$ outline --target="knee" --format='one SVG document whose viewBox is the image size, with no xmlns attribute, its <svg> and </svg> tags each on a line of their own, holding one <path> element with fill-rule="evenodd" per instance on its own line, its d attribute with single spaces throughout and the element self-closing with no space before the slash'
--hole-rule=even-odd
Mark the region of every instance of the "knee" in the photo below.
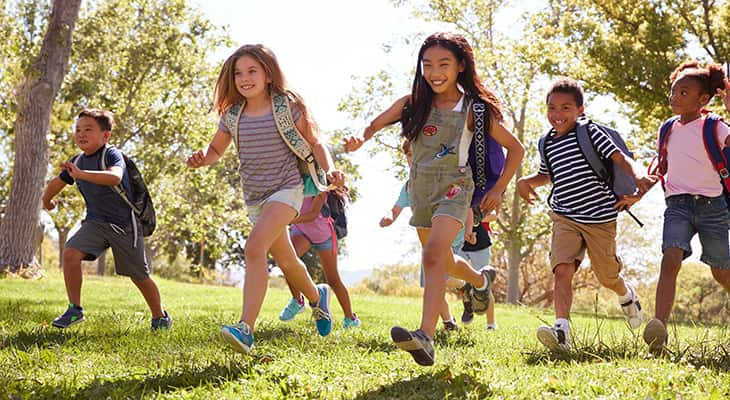
<svg viewBox="0 0 730 400">
<path fill-rule="evenodd" d="M 430 250 L 426 249 L 423 253 L 423 265 L 425 269 L 430 269 L 434 266 L 438 265 L 441 260 L 441 258 L 437 251 Z"/>
<path fill-rule="evenodd" d="M 63 252 L 63 262 L 64 268 L 69 267 L 79 266 L 84 257 L 84 253 L 76 249 L 72 248 L 66 248 Z"/>
<path fill-rule="evenodd" d="M 571 281 L 575 273 L 575 269 L 574 265 L 568 264 L 561 264 L 555 267 L 554 273 L 556 281 Z"/>
<path fill-rule="evenodd" d="M 255 244 L 256 243 L 247 242 L 244 249 L 246 266 L 253 265 L 262 263 L 267 264 L 267 251 L 262 249 L 262 247 Z"/>
</svg>

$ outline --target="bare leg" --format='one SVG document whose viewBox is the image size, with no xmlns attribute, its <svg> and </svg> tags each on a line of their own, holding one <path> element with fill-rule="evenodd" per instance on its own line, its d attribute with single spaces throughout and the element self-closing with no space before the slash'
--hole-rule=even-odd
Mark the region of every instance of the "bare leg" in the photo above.
<svg viewBox="0 0 730 400">
<path fill-rule="evenodd" d="M 575 264 L 569 263 L 556 265 L 554 273 L 554 293 L 553 293 L 556 318 L 560 318 L 569 319 L 570 312 L 572 305 L 572 299 L 573 295 L 572 286 L 572 280 L 576 270 Z"/>
<path fill-rule="evenodd" d="M 319 293 L 314 283 L 308 273 L 305 265 L 297 255 L 290 239 L 288 235 L 283 235 L 276 240 L 272 245 L 270 251 L 277 264 L 282 270 L 290 286 L 294 289 L 295 293 L 302 293 L 308 299 L 310 304 L 317 303 L 320 297 Z"/>
<path fill-rule="evenodd" d="M 292 235 L 290 239 L 295 250 L 296 256 L 300 257 L 308 251 L 311 246 L 311 244 L 307 238 L 301 235 Z M 300 294 L 299 290 L 295 289 L 289 281 L 285 278 L 291 294 L 293 299 L 299 299 Z"/>
<path fill-rule="evenodd" d="M 665 250 L 661 263 L 661 269 L 656 291 L 655 317 L 661 321 L 666 326 L 668 320 L 674 303 L 676 290 L 676 280 L 681 267 L 684 251 L 678 248 L 669 248 Z"/>
<path fill-rule="evenodd" d="M 338 270 L 338 262 L 337 255 L 331 250 L 327 250 L 323 251 L 318 251 L 318 255 L 322 264 L 322 268 L 326 279 L 336 296 L 345 316 L 351 319 L 354 319 L 354 315 L 352 311 L 350 299 L 348 291 L 346 287 L 342 282 Z"/>
<path fill-rule="evenodd" d="M 730 270 L 726 269 L 711 268 L 711 271 L 716 281 L 724 288 L 726 292 L 730 293 Z"/>
<path fill-rule="evenodd" d="M 147 279 L 141 280 L 130 279 L 135 284 L 142 294 L 152 314 L 152 318 L 159 318 L 164 316 L 164 314 L 161 303 L 161 298 L 159 290 L 155 282 L 149 277 L 145 278 Z"/>
<path fill-rule="evenodd" d="M 81 266 L 81 262 L 86 255 L 86 254 L 74 248 L 65 248 L 63 254 L 63 271 L 68 300 L 73 304 L 79 306 L 81 305 L 80 300 L 83 277 Z"/>
</svg>

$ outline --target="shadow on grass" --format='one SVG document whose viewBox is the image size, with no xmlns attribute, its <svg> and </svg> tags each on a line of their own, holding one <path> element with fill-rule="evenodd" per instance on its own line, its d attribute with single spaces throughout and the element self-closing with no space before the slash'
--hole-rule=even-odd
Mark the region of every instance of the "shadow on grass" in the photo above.
<svg viewBox="0 0 730 400">
<path fill-rule="evenodd" d="M 464 398 L 468 396 L 475 398 L 488 398 L 494 395 L 487 385 L 482 384 L 469 375 L 463 374 L 452 376 L 450 370 L 448 368 L 432 374 L 424 374 L 409 380 L 405 380 L 382 386 L 375 390 L 358 395 L 355 400 L 396 399 L 427 399 Z"/>
</svg>

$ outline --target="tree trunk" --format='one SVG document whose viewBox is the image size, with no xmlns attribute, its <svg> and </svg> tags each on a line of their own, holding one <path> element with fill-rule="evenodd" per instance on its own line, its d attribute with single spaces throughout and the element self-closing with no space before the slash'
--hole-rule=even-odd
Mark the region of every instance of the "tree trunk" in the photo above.
<svg viewBox="0 0 730 400">
<path fill-rule="evenodd" d="M 105 270 L 106 260 L 107 250 L 103 250 L 100 254 L 97 259 L 96 275 L 103 276 L 105 275 Z"/>
<path fill-rule="evenodd" d="M 72 45 L 72 35 L 79 12 L 81 0 L 54 0 L 48 26 L 43 41 L 40 54 L 26 74 L 25 80 L 17 92 L 17 112 L 15 124 L 15 155 L 11 188 L 4 219 L 0 225 L 0 272 L 9 269 L 14 272 L 22 266 L 34 265 L 35 239 L 35 230 L 40 221 L 40 201 L 48 165 L 48 145 L 46 137 L 50 129 L 50 120 L 53 102 L 65 75 Z"/>
<path fill-rule="evenodd" d="M 64 261 L 63 260 L 63 255 L 65 244 L 68 238 L 68 233 L 70 232 L 70 228 L 57 228 L 59 237 L 58 242 L 58 259 L 59 257 L 58 265 L 60 270 L 63 270 Z"/>
</svg>

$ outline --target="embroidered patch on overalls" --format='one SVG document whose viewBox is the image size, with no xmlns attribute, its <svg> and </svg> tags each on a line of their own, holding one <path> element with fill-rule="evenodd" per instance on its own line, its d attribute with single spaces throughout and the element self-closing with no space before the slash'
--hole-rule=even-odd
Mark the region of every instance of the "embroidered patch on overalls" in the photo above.
<svg viewBox="0 0 730 400">
<path fill-rule="evenodd" d="M 445 199 L 449 200 L 454 198 L 461 192 L 462 188 L 459 186 L 455 184 L 451 184 L 448 189 L 445 195 Z"/>
<path fill-rule="evenodd" d="M 437 127 L 433 125 L 425 125 L 422 131 L 425 136 L 432 136 L 436 134 L 437 132 Z"/>
<path fill-rule="evenodd" d="M 449 147 L 443 144 L 440 144 L 441 148 L 440 150 L 435 156 L 436 159 L 441 159 L 450 154 L 456 154 L 454 150 L 456 146 L 451 146 Z"/>
</svg>

